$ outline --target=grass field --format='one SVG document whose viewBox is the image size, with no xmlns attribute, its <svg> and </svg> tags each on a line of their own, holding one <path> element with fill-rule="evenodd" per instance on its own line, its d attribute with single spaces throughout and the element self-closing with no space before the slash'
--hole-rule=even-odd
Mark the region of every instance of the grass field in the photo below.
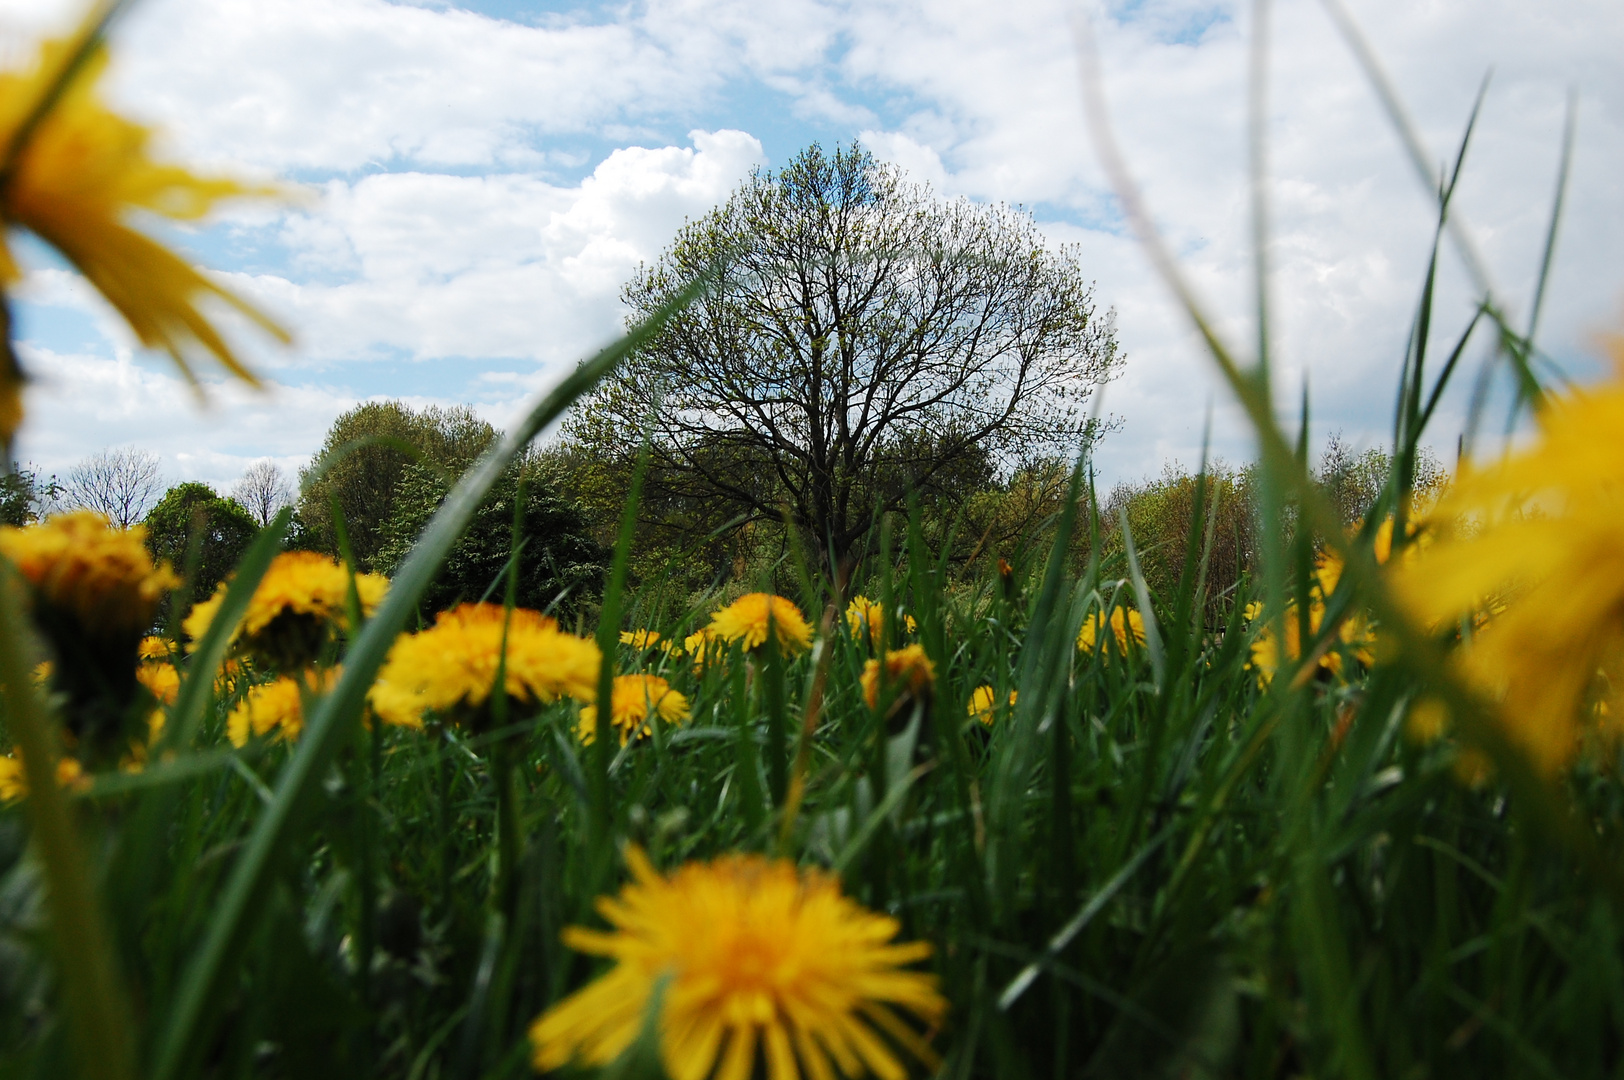
<svg viewBox="0 0 1624 1080">
<path fill-rule="evenodd" d="M 0 712 L 10 747 L 0 778 L 0 1077 L 498 1080 L 544 1067 L 608 1077 L 1190 1077 L 1604 1077 L 1624 1073 L 1624 799 L 1617 721 L 1624 654 L 1619 384 L 1553 396 L 1539 384 L 1540 353 L 1487 291 L 1471 323 L 1441 346 L 1433 341 L 1435 250 L 1397 387 L 1390 475 L 1362 525 L 1348 532 L 1312 478 L 1306 436 L 1277 421 L 1263 323 L 1251 363 L 1207 332 L 1209 350 L 1259 436 L 1257 549 L 1232 591 L 1210 589 L 1212 494 L 1199 482 L 1174 584 L 1151 591 L 1127 519 L 1101 522 L 1084 455 L 1058 517 L 1033 541 L 966 574 L 925 543 L 917 514 L 888 517 L 858 581 L 795 547 L 758 577 L 680 601 L 626 571 L 640 493 L 633 483 L 600 609 L 557 626 L 513 606 L 513 578 L 493 580 L 490 605 L 436 619 L 417 600 L 506 463 L 669 317 L 668 308 L 574 371 L 468 471 L 387 584 L 324 557 L 279 555 L 287 512 L 263 533 L 204 611 L 147 638 L 159 598 L 178 584 L 130 534 L 70 516 L 0 533 Z M 1476 331 L 1537 424 L 1524 450 L 1458 478 L 1434 507 L 1410 499 L 1423 439 Z M 63 92 L 96 51 L 96 19 L 30 85 L 36 104 L 0 167 L 11 208 L 46 205 L 72 185 L 20 154 L 72 121 L 89 144 L 118 126 L 102 106 Z M 132 264 L 154 291 L 125 312 L 134 325 L 191 325 L 196 274 L 147 240 Z M 130 269 L 127 228 L 80 216 L 88 242 L 64 247 L 102 286 Z M 1149 229 L 1143 238 L 1198 328 L 1212 325 Z M 1101 147 L 1131 221 L 1147 221 L 1101 127 Z M 1438 248 L 1448 243 L 1447 211 L 1465 146 L 1440 187 Z M 0 380 L 0 421 L 18 423 L 14 371 Z M 8 221 L 52 238 L 53 217 L 8 209 Z"/>
</svg>

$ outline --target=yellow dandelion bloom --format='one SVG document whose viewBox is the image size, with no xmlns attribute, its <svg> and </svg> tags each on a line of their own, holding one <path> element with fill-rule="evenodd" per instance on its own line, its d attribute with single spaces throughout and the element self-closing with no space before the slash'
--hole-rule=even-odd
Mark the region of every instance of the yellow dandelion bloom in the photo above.
<svg viewBox="0 0 1624 1080">
<path fill-rule="evenodd" d="M 651 648 L 662 639 L 658 632 L 646 629 L 638 629 L 630 631 L 621 631 L 619 635 L 620 642 L 641 650 Z"/>
<path fill-rule="evenodd" d="M 12 755 L 0 756 L 0 803 L 10 802 L 26 797 L 29 789 L 22 759 L 14 751 Z M 56 772 L 58 785 L 66 790 L 81 791 L 89 788 L 90 780 L 84 773 L 82 764 L 74 757 L 64 757 L 58 760 Z"/>
<path fill-rule="evenodd" d="M 726 642 L 710 627 L 706 626 L 685 637 L 683 643 L 683 650 L 693 658 L 693 668 L 696 673 L 702 673 L 708 664 L 712 662 L 726 651 Z"/>
<path fill-rule="evenodd" d="M 138 649 L 138 658 L 142 661 L 168 661 L 172 654 L 172 646 L 170 640 L 157 636 L 149 635 L 141 640 Z"/>
<path fill-rule="evenodd" d="M 967 709 L 967 716 L 989 727 L 993 725 L 995 714 L 996 693 L 991 685 L 982 685 L 973 690 Z M 1010 690 L 1007 700 L 1008 706 L 1013 707 L 1018 699 L 1018 691 Z"/>
<path fill-rule="evenodd" d="M 149 691 L 154 699 L 164 705 L 173 706 L 177 698 L 181 676 L 171 663 L 143 663 L 136 670 L 137 681 Z"/>
<path fill-rule="evenodd" d="M 1391 575 L 1399 598 L 1426 624 L 1446 627 L 1466 620 L 1477 624 L 1456 655 L 1457 670 L 1486 696 L 1499 701 L 1508 732 L 1538 768 L 1553 774 L 1574 760 L 1587 733 L 1604 723 L 1605 711 L 1618 715 L 1624 680 L 1624 559 L 1624 462 L 1616 443 L 1624 424 L 1624 344 L 1614 345 L 1615 378 L 1597 388 L 1551 396 L 1538 417 L 1537 438 L 1530 446 L 1491 467 L 1463 474 L 1426 521 L 1439 538 Z"/>
<path fill-rule="evenodd" d="M 775 594 L 753 593 L 745 595 L 713 615 L 710 628 L 718 638 L 728 643 L 741 642 L 746 650 L 756 648 L 766 642 L 769 622 L 773 625 L 779 647 L 789 655 L 804 651 L 811 645 L 812 630 L 799 608 L 792 602 Z"/>
<path fill-rule="evenodd" d="M 96 86 L 106 67 L 106 51 L 99 43 L 43 117 L 38 113 L 101 16 L 98 4 L 74 38 L 46 42 L 26 68 L 0 73 L 0 146 L 11 146 L 20 134 L 26 136 L 0 179 L 0 216 L 10 225 L 28 229 L 56 248 L 122 315 L 143 345 L 168 351 L 189 379 L 193 377 L 188 356 L 202 350 L 249 383 L 257 383 L 196 304 L 204 296 L 222 301 L 282 341 L 289 336 L 259 310 L 202 275 L 185 260 L 126 223 L 133 211 L 181 220 L 201 219 L 222 199 L 272 195 L 271 190 L 221 178 L 205 178 L 147 156 L 152 133 L 109 110 L 99 99 Z M 9 441 L 21 418 L 20 373 L 7 365 L 0 372 L 0 440 Z M 4 239 L 0 235 L 0 287 L 14 284 L 22 275 Z M 23 127 L 38 117 L 38 122 L 24 134 Z"/>
<path fill-rule="evenodd" d="M 572 926 L 563 936 L 570 948 L 615 960 L 612 970 L 541 1015 L 529 1030 L 537 1070 L 551 1070 L 576 1059 L 592 1067 L 608 1064 L 636 1040 L 656 982 L 669 976 L 659 1020 L 661 1059 L 672 1080 L 749 1080 L 760 1046 L 771 1080 L 833 1080 L 836 1070 L 850 1078 L 869 1071 L 888 1080 L 901 1080 L 906 1070 L 883 1035 L 932 1068 L 937 1061 L 927 1042 L 898 1015 L 898 1009 L 934 1026 L 947 1010 L 932 976 L 903 968 L 930 955 L 928 943 L 893 943 L 900 924 L 890 917 L 870 912 L 841 894 L 837 878 L 784 861 L 732 854 L 708 863 L 688 863 L 668 877 L 657 873 L 637 848 L 627 848 L 633 878 L 615 898 L 600 898 L 597 908 L 613 929 L 607 933 Z"/>
<path fill-rule="evenodd" d="M 686 696 L 672 689 L 665 678 L 640 673 L 615 676 L 612 689 L 610 720 L 619 735 L 621 745 L 625 745 L 628 741 L 651 733 L 650 719 L 657 714 L 667 725 L 684 723 L 690 718 L 690 707 Z M 582 744 L 591 744 L 595 739 L 598 713 L 595 705 L 586 705 L 581 712 L 578 733 Z"/>
<path fill-rule="evenodd" d="M 1141 646 L 1145 645 L 1145 629 L 1143 619 L 1138 609 L 1119 607 L 1113 609 L 1107 619 L 1099 610 L 1091 613 L 1080 629 L 1077 641 L 1078 648 L 1083 651 L 1094 652 L 1102 645 L 1105 638 L 1101 631 L 1107 625 L 1120 653 L 1126 656 L 1130 645 Z"/>
<path fill-rule="evenodd" d="M 477 728 L 489 720 L 486 707 L 501 663 L 504 627 L 507 649 L 503 680 L 509 699 L 532 708 L 567 696 L 588 703 L 594 698 L 602 657 L 595 642 L 559 631 L 554 619 L 527 609 L 513 609 L 510 621 L 502 604 L 465 604 L 439 615 L 433 627 L 397 639 L 368 697 L 372 708 L 385 722 L 405 726 L 420 726 L 425 713 L 432 710 L 456 722 Z"/>
<path fill-rule="evenodd" d="M 921 645 L 911 645 L 903 648 L 887 651 L 884 664 L 886 685 L 901 694 L 919 698 L 927 696 L 933 686 L 934 667 Z M 878 707 L 880 688 L 880 660 L 869 659 L 861 675 L 861 684 L 865 700 L 871 709 Z"/>
<path fill-rule="evenodd" d="M 882 605 L 860 594 L 853 597 L 846 610 L 845 616 L 851 636 L 859 640 L 866 632 L 875 648 L 879 647 L 883 636 L 884 616 Z M 902 613 L 902 625 L 908 634 L 917 632 L 917 622 L 911 614 Z"/>
<path fill-rule="evenodd" d="M 242 748 L 251 737 L 260 738 L 273 733 L 281 740 L 292 741 L 301 734 L 304 723 L 303 700 L 305 695 L 318 696 L 331 690 L 341 674 L 340 666 L 321 670 L 313 669 L 300 673 L 297 682 L 294 677 L 282 676 L 271 682 L 251 688 L 229 715 L 227 721 L 227 736 L 232 745 Z"/>
<path fill-rule="evenodd" d="M 100 637 L 137 635 L 150 625 L 161 596 L 181 583 L 166 562 L 155 565 L 145 544 L 145 528 L 115 529 L 104 516 L 88 511 L 74 511 L 25 527 L 0 527 L 0 552 L 17 566 L 39 601 L 76 618 L 81 632 Z"/>
<path fill-rule="evenodd" d="M 1297 661 L 1302 654 L 1301 625 L 1297 605 L 1291 604 L 1284 613 L 1284 649 L 1278 641 L 1273 623 L 1265 624 L 1249 648 L 1248 666 L 1256 670 L 1260 687 L 1269 685 L 1282 664 Z M 1342 675 L 1344 654 L 1350 654 L 1366 666 L 1374 662 L 1375 636 L 1363 612 L 1353 612 L 1345 617 L 1337 627 L 1334 640 L 1315 659 L 1314 672 L 1337 676 Z M 1318 638 L 1326 612 L 1326 602 L 1335 591 L 1342 572 L 1342 563 L 1335 555 L 1327 553 L 1319 557 L 1311 580 L 1308 619 L 1310 634 Z M 1244 613 L 1249 622 L 1261 618 L 1264 609 L 1261 603 L 1248 604 Z M 1385 560 L 1390 547 L 1382 549 L 1381 558 Z M 1389 523 L 1387 534 L 1390 542 L 1391 528 Z"/>
<path fill-rule="evenodd" d="M 271 563 L 250 600 L 244 616 L 231 635 L 233 642 L 283 670 L 298 670 L 314 662 L 335 627 L 346 628 L 350 571 L 334 559 L 316 552 L 297 551 L 280 554 Z M 213 622 L 229 584 L 223 581 L 209 600 L 196 604 L 182 625 L 194 648 Z M 378 574 L 364 573 L 355 575 L 355 584 L 363 617 L 372 615 L 388 589 L 388 579 Z"/>
</svg>

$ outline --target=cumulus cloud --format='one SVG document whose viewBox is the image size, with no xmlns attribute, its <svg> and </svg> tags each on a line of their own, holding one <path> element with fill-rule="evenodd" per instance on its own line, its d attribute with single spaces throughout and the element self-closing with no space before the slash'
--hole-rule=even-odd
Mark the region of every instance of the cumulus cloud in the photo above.
<svg viewBox="0 0 1624 1080">
<path fill-rule="evenodd" d="M 297 177 L 322 195 L 316 206 L 245 216 L 194 238 L 231 280 L 301 332 L 297 353 L 255 355 L 312 420 L 288 425 L 250 399 L 221 408 L 231 423 L 180 423 L 190 399 L 161 367 L 127 359 L 128 340 L 103 308 L 59 271 L 37 273 L 27 285 L 36 311 L 83 313 L 73 334 L 41 332 L 35 353 L 83 374 L 92 394 L 132 394 L 165 421 L 170 455 L 249 454 L 309 453 L 340 404 L 383 392 L 472 401 L 495 413 L 619 329 L 619 284 L 765 158 L 761 139 L 854 137 L 945 193 L 1028 205 L 1056 241 L 1077 244 L 1102 306 L 1115 307 L 1128 370 L 1106 393 L 1106 408 L 1126 422 L 1099 459 L 1108 479 L 1199 456 L 1210 404 L 1218 450 L 1233 458 L 1250 452 L 1244 429 L 1189 330 L 1125 232 L 1093 157 L 1082 119 L 1071 5 L 1063 0 L 1009 0 L 992 8 L 965 0 L 644 0 L 506 22 L 456 9 L 368 0 L 146 0 L 122 27 L 116 92 L 129 107 L 160 122 L 189 156 Z M 1569 206 L 1540 341 L 1565 362 L 1582 364 L 1593 331 L 1613 322 L 1620 283 L 1614 253 L 1624 245 L 1624 81 L 1613 58 L 1624 9 L 1580 0 L 1415 5 L 1404 0 L 1350 0 L 1439 162 L 1452 151 L 1484 71 L 1496 70 L 1458 203 L 1508 304 L 1524 318 L 1548 210 L 1566 93 L 1580 94 L 1580 133 Z M 1317 437 L 1336 426 L 1366 444 L 1379 440 L 1432 232 L 1430 204 L 1362 77 L 1317 3 L 1289 0 L 1274 6 L 1270 132 L 1276 362 L 1291 408 L 1304 382 L 1314 394 Z M 1250 257 L 1243 139 L 1248 10 L 1239 0 L 1113 0 L 1091 8 L 1117 131 L 1160 224 L 1234 341 L 1250 338 Z M 83 410 L 41 404 L 29 436 L 40 451 L 76 457 L 109 442 L 98 425 L 136 423 L 100 399 Z M 77 6 L 64 1 L 0 0 L 0 23 L 30 34 Z M 1472 298 L 1456 263 L 1447 258 L 1441 327 L 1460 323 Z M 785 115 L 755 113 L 763 100 L 785 103 Z"/>
</svg>

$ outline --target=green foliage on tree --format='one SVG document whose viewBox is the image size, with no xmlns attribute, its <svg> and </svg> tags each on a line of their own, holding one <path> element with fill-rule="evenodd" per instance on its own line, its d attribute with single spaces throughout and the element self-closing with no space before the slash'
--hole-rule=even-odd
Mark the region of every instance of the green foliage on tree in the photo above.
<svg viewBox="0 0 1624 1080">
<path fill-rule="evenodd" d="M 441 611 L 463 601 L 477 601 L 487 596 L 499 602 L 505 596 L 505 576 L 514 546 L 515 517 L 519 518 L 517 605 L 535 609 L 558 608 L 571 609 L 600 588 L 607 550 L 590 536 L 578 507 L 565 500 L 550 481 L 526 460 L 509 467 L 480 506 L 472 522 L 452 550 L 422 602 L 424 612 Z M 421 532 L 446 497 L 450 487 L 446 475 L 420 464 L 404 469 L 376 559 L 377 569 L 390 574 L 404 561 Z M 516 515 L 522 486 L 522 511 Z"/>
<path fill-rule="evenodd" d="M 653 516 L 690 545 L 721 523 L 792 523 L 813 551 L 838 564 L 867 550 L 877 515 L 903 509 L 912 496 L 949 504 L 1037 457 L 1070 457 L 1101 430 L 1085 409 L 1094 388 L 1120 365 L 1111 317 L 1097 312 L 1074 250 L 1049 247 L 1029 213 L 1007 207 L 940 199 L 855 144 L 829 154 L 814 144 L 776 173 L 758 169 L 722 206 L 686 226 L 656 264 L 641 271 L 623 291 L 634 320 L 650 315 L 701 273 L 720 271 L 718 285 L 666 323 L 652 342 L 624 364 L 566 425 L 567 438 L 601 462 L 605 490 L 621 489 L 646 432 L 652 449 L 646 496 Z"/>
<path fill-rule="evenodd" d="M 417 465 L 455 477 L 495 440 L 495 430 L 467 406 L 412 408 L 398 401 L 364 402 L 340 416 L 331 427 L 311 466 L 301 472 L 300 494 L 297 508 L 301 527 L 299 545 L 336 555 L 340 551 L 333 513 L 335 504 L 342 517 L 354 556 L 361 569 L 375 569 L 403 478 L 410 467 Z"/>
<path fill-rule="evenodd" d="M 38 520 L 44 507 L 62 492 L 55 476 L 42 478 L 37 469 L 25 468 L 14 461 L 10 470 L 0 475 L 0 525 L 22 526 Z"/>
<path fill-rule="evenodd" d="M 171 487 L 145 516 L 146 542 L 155 559 L 168 560 L 179 572 L 189 571 L 192 595 L 197 598 L 207 597 L 236 565 L 259 530 L 259 526 L 250 512 L 232 498 L 221 496 L 205 483 L 188 482 Z M 196 563 L 188 562 L 193 542 L 197 544 Z"/>
</svg>

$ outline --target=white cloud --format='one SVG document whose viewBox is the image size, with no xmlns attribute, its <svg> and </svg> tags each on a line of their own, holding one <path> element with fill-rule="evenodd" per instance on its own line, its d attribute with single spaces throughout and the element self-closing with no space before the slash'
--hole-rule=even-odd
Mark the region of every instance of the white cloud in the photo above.
<svg viewBox="0 0 1624 1080">
<path fill-rule="evenodd" d="M 331 382 L 337 402 L 377 392 L 383 375 L 397 373 L 406 389 L 502 407 L 619 328 L 618 287 L 638 261 L 655 256 L 682 221 L 720 200 L 764 155 L 758 136 L 848 129 L 943 192 L 1035 205 L 1055 239 L 1079 244 L 1103 305 L 1116 307 L 1129 370 L 1107 393 L 1107 407 L 1127 422 L 1101 456 L 1108 477 L 1154 471 L 1164 456 L 1194 461 L 1211 401 L 1218 447 L 1231 458 L 1247 452 L 1243 425 L 1139 251 L 1122 236 L 1084 129 L 1066 0 L 862 0 L 654 0 L 520 25 L 456 10 L 367 0 L 147 0 L 121 27 L 117 84 L 129 105 L 163 123 L 189 155 L 314 178 L 326 201 L 277 220 L 241 218 L 247 236 L 273 237 L 286 253 L 232 279 L 300 330 L 300 351 L 262 361 L 281 383 Z M 1624 9 L 1590 0 L 1349 1 L 1440 160 L 1451 151 L 1484 70 L 1497 69 L 1458 203 L 1513 308 L 1525 306 L 1543 237 L 1565 92 L 1581 94 L 1580 142 L 1541 342 L 1567 360 L 1582 357 L 1593 331 L 1614 322 L 1624 241 L 1624 81 L 1615 60 Z M 1379 440 L 1431 233 L 1429 204 L 1348 53 L 1312 0 L 1275 4 L 1271 113 L 1277 366 L 1289 406 L 1305 378 L 1314 392 L 1317 433 L 1341 425 L 1355 440 Z M 1247 10 L 1238 0 L 1111 3 L 1098 23 L 1106 81 L 1121 140 L 1160 222 L 1234 341 L 1248 338 L 1250 262 L 1243 149 Z M 43 273 L 30 281 L 36 304 L 94 312 L 111 342 L 128 345 L 82 288 Z M 37 28 L 70 4 L 0 0 L 0 23 Z M 36 442 L 96 449 L 110 440 L 42 406 L 36 418 L 77 431 Z M 1448 259 L 1441 311 L 1458 322 L 1467 301 L 1458 267 Z M 700 127 L 685 148 L 652 133 L 674 123 Z M 127 389 L 108 368 L 88 383 L 111 395 Z M 748 110 L 788 97 L 790 116 L 765 118 Z M 177 390 L 124 373 L 151 395 Z M 255 430 L 230 424 L 209 439 Z"/>
</svg>

